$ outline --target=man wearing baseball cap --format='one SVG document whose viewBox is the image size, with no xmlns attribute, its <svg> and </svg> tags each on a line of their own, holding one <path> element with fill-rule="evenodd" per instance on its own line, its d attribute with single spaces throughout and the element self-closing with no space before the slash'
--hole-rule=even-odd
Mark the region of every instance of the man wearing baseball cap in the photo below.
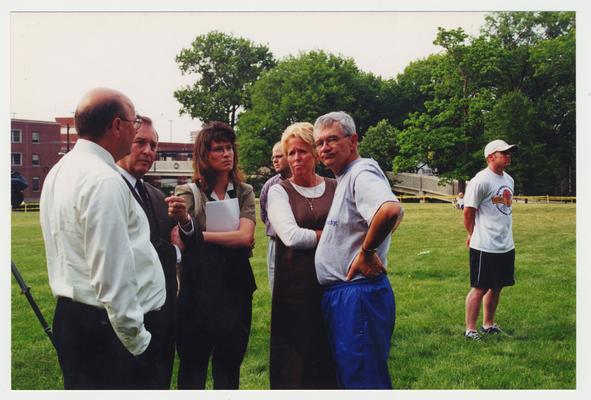
<svg viewBox="0 0 591 400">
<path fill-rule="evenodd" d="M 512 203 L 514 188 L 514 179 L 504 171 L 510 164 L 512 155 L 517 146 L 508 144 L 502 140 L 494 140 L 486 145 L 484 151 L 487 167 L 476 174 L 467 187 L 464 199 L 464 225 L 468 233 L 466 243 L 470 250 L 470 278 L 471 288 L 466 299 L 466 329 L 464 335 L 467 339 L 480 340 L 481 335 L 500 334 L 501 330 L 495 322 L 495 315 L 502 287 L 514 285 L 514 266 L 515 254 L 512 230 Z M 479 334 L 476 328 L 481 302 L 483 306 L 483 322 Z"/>
</svg>

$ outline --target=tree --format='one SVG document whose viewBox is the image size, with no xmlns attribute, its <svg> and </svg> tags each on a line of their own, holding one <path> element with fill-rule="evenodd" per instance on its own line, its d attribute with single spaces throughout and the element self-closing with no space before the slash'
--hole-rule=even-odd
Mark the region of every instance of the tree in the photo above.
<svg viewBox="0 0 591 400">
<path fill-rule="evenodd" d="M 329 54 L 322 51 L 313 51 L 285 58 L 277 66 L 263 74 L 250 90 L 251 106 L 242 114 L 237 126 L 240 148 L 241 165 L 247 172 L 251 172 L 264 165 L 268 165 L 272 144 L 279 140 L 284 129 L 292 123 L 303 121 L 314 122 L 317 117 L 327 112 L 341 110 L 349 113 L 355 120 L 358 132 L 362 135 L 367 128 L 384 118 L 385 109 L 383 97 L 387 94 L 382 80 L 374 75 L 360 71 L 352 59 Z"/>
<path fill-rule="evenodd" d="M 427 164 L 444 180 L 459 179 L 462 183 L 482 166 L 481 150 L 483 145 L 482 135 L 484 130 L 483 114 L 492 108 L 492 103 L 495 96 L 495 87 L 490 84 L 499 68 L 500 50 L 493 40 L 469 40 L 461 28 L 456 30 L 445 30 L 440 28 L 435 42 L 446 49 L 446 53 L 435 60 L 431 69 L 432 73 L 431 84 L 424 88 L 432 94 L 432 99 L 425 101 L 425 111 L 412 113 L 405 122 L 405 128 L 398 135 L 399 155 L 394 158 L 394 171 L 413 171 L 422 165 Z"/>
<path fill-rule="evenodd" d="M 575 34 L 574 13 L 535 12 L 495 13 L 487 16 L 487 24 L 479 36 L 470 38 L 461 30 L 440 29 L 435 42 L 446 50 L 431 68 L 432 76 L 431 83 L 422 85 L 421 91 L 429 93 L 423 109 L 410 114 L 397 138 L 400 151 L 393 164 L 396 171 L 413 170 L 425 162 L 445 179 L 468 179 L 484 166 L 482 148 L 490 139 L 503 138 L 520 146 L 510 170 L 515 176 L 520 191 L 529 194 L 574 194 L 576 121 L 575 92 Z"/>
<path fill-rule="evenodd" d="M 391 83 L 392 94 L 388 97 L 392 102 L 389 106 L 388 120 L 396 129 L 403 129 L 404 123 L 410 113 L 417 112 L 425 112 L 425 102 L 433 99 L 434 95 L 433 90 L 433 70 L 441 61 L 442 55 L 436 54 L 420 60 L 413 61 L 406 67 L 402 73 L 397 76 L 396 81 Z"/>
<path fill-rule="evenodd" d="M 575 28 L 568 34 L 541 42 L 532 48 L 529 60 L 533 70 L 533 82 L 530 97 L 535 100 L 536 112 L 535 118 L 541 122 L 540 134 L 537 141 L 547 143 L 548 147 L 546 153 L 549 158 L 556 159 L 557 174 L 549 175 L 554 177 L 553 183 L 543 178 L 547 183 L 545 193 L 567 194 L 574 195 L 576 191 L 575 181 L 576 173 L 576 68 L 575 45 Z M 540 170 L 540 178 L 546 177 Z"/>
<path fill-rule="evenodd" d="M 394 157 L 397 153 L 398 149 L 396 142 L 397 130 L 384 119 L 376 125 L 371 127 L 368 129 L 359 145 L 359 151 L 361 156 L 371 158 L 377 161 L 381 168 L 384 172 L 392 170 L 392 162 Z"/>
<path fill-rule="evenodd" d="M 536 104 L 519 90 L 516 90 L 505 94 L 497 101 L 491 112 L 486 115 L 485 120 L 486 132 L 484 136 L 486 142 L 499 138 L 503 139 L 510 143 L 518 143 L 519 147 L 517 152 L 513 155 L 510 173 L 516 181 L 516 188 L 521 192 L 527 187 L 527 193 L 546 193 L 546 179 L 538 179 L 543 176 L 556 178 L 557 159 L 548 148 L 546 143 L 538 140 L 541 127 L 540 121 L 536 120 Z"/>
<path fill-rule="evenodd" d="M 181 105 L 180 113 L 189 115 L 194 118 L 198 118 L 205 122 L 216 120 L 222 121 L 235 126 L 240 108 L 249 105 L 248 89 L 259 77 L 261 73 L 273 67 L 275 63 L 274 58 L 266 45 L 255 45 L 252 41 L 216 31 L 212 31 L 205 35 L 197 36 L 190 48 L 182 49 L 175 59 L 183 75 L 193 73 L 198 75 L 196 82 L 191 86 L 186 86 L 175 91 L 174 95 Z"/>
<path fill-rule="evenodd" d="M 531 165 L 531 169 L 519 184 L 524 184 L 529 194 L 575 194 L 576 164 L 575 160 L 576 132 L 576 60 L 575 56 L 576 42 L 575 12 L 520 12 L 518 13 L 497 13 L 488 17 L 485 34 L 500 37 L 504 47 L 512 54 L 521 53 L 522 57 L 516 65 L 523 71 L 522 78 L 515 87 L 527 98 L 532 109 L 532 119 L 536 124 L 535 135 L 523 136 L 520 150 L 516 157 L 518 163 L 521 159 Z M 522 109 L 516 108 L 514 112 L 521 113 Z"/>
</svg>

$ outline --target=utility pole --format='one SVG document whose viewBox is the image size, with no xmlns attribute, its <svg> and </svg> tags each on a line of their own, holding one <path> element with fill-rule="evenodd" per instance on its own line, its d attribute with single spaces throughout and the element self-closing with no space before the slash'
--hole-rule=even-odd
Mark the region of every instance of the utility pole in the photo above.
<svg viewBox="0 0 591 400">
<path fill-rule="evenodd" d="M 71 124 L 67 123 L 66 128 L 66 133 L 67 137 L 66 144 L 66 152 L 67 154 L 70 150 L 70 125 Z"/>
<path fill-rule="evenodd" d="M 169 120 L 170 126 L 170 141 L 172 144 L 172 128 L 173 120 L 171 119 Z"/>
</svg>

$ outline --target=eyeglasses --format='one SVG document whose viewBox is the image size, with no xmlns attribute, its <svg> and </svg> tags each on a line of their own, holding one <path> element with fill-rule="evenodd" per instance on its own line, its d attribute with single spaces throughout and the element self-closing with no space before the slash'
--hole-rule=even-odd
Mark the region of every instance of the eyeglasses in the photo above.
<svg viewBox="0 0 591 400">
<path fill-rule="evenodd" d="M 139 115 L 133 120 L 129 120 L 123 117 L 119 116 L 120 119 L 127 122 L 131 122 L 132 123 L 134 128 L 136 131 L 139 130 L 139 129 L 142 124 L 142 120 L 140 116 Z"/>
<path fill-rule="evenodd" d="M 506 156 L 509 155 L 510 155 L 513 153 L 509 150 L 505 150 L 507 151 L 500 151 L 500 153 Z"/>
<path fill-rule="evenodd" d="M 332 135 L 327 137 L 327 138 L 323 140 L 319 140 L 315 141 L 314 146 L 315 144 L 316 149 L 320 149 L 326 144 L 331 147 L 345 137 L 341 137 L 334 135 Z"/>
</svg>

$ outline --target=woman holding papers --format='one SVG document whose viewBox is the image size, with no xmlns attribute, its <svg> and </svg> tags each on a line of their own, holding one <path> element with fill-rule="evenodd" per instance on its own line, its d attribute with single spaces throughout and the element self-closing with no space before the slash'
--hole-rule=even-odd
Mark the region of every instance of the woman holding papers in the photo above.
<svg viewBox="0 0 591 400">
<path fill-rule="evenodd" d="M 252 294 L 256 287 L 249 259 L 254 238 L 255 220 L 255 198 L 252 186 L 244 183 L 243 173 L 239 172 L 234 130 L 226 124 L 221 122 L 213 122 L 204 126 L 196 138 L 193 153 L 193 183 L 177 186 L 174 199 L 182 198 L 187 208 L 175 215 L 180 224 L 180 236 L 185 246 L 182 263 L 178 301 L 177 346 L 180 362 L 178 381 L 178 389 L 204 389 L 210 356 L 212 359 L 213 389 L 238 389 L 240 368 L 246 349 L 250 333 L 252 309 Z"/>
<path fill-rule="evenodd" d="M 284 155 L 287 159 L 293 176 L 271 187 L 268 193 L 268 217 L 279 238 L 276 248 L 275 273 L 272 301 L 271 330 L 270 379 L 271 389 L 337 389 L 336 376 L 322 317 L 320 305 L 322 290 L 316 278 L 314 260 L 315 250 L 334 196 L 336 180 L 318 176 L 314 171 L 318 161 L 313 135 L 313 126 L 309 123 L 296 123 L 286 128 L 281 140 Z"/>
</svg>

